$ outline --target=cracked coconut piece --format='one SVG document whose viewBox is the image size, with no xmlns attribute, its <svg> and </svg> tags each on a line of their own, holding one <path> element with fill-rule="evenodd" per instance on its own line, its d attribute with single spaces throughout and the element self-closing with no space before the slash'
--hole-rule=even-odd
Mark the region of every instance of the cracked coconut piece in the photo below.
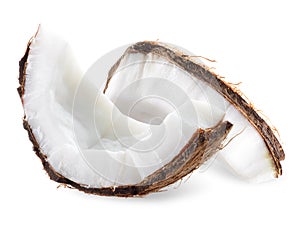
<svg viewBox="0 0 300 225">
<path fill-rule="evenodd" d="M 19 87 L 18 91 L 23 104 L 24 112 L 23 126 L 27 130 L 35 152 L 42 162 L 45 169 L 52 180 L 88 193 L 109 196 L 139 196 L 158 191 L 163 188 L 179 180 L 200 166 L 222 148 L 223 142 L 232 128 L 232 123 L 220 120 L 220 114 L 216 113 L 216 117 L 211 127 L 204 127 L 212 123 L 208 114 L 210 106 L 197 101 L 191 101 L 190 108 L 185 104 L 180 105 L 178 110 L 190 113 L 191 109 L 198 124 L 192 124 L 190 118 L 181 118 L 174 112 L 169 113 L 160 124 L 149 124 L 136 120 L 121 113 L 111 100 L 89 81 L 85 83 L 82 79 L 83 75 L 67 43 L 59 38 L 48 33 L 39 27 L 38 33 L 29 41 L 24 57 L 20 61 Z M 135 151 L 137 147 L 142 148 L 160 140 L 160 134 L 165 134 L 162 145 L 154 146 L 154 150 L 145 152 Z M 80 85 L 83 95 L 79 96 L 78 109 L 74 107 L 74 98 Z M 115 128 L 119 133 L 116 137 Z M 91 121 L 91 115 L 96 119 Z M 137 139 L 138 135 L 142 136 Z"/>
</svg>

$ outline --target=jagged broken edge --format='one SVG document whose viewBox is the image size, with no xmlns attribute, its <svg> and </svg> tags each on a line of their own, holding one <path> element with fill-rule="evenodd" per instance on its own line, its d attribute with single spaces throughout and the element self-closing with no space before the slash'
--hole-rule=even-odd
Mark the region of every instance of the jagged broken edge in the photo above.
<svg viewBox="0 0 300 225">
<path fill-rule="evenodd" d="M 105 92 L 108 87 L 110 80 L 114 74 L 123 58 L 128 54 L 133 53 L 141 53 L 145 54 L 152 53 L 164 58 L 190 74 L 196 78 L 204 82 L 215 90 L 238 109 L 256 129 L 262 137 L 268 149 L 273 160 L 275 172 L 275 178 L 282 174 L 282 169 L 280 161 L 285 159 L 285 154 L 279 141 L 271 128 L 268 124 L 240 94 L 238 93 L 236 88 L 228 83 L 219 78 L 219 76 L 215 74 L 205 65 L 192 60 L 185 54 L 179 51 L 175 51 L 170 47 L 162 43 L 150 41 L 142 41 L 144 42 L 139 42 L 130 46 L 115 64 L 114 64 L 109 72 L 106 85 L 103 92 Z"/>
<path fill-rule="evenodd" d="M 85 185 L 77 183 L 65 177 L 54 170 L 47 160 L 47 156 L 43 154 L 29 124 L 26 120 L 26 116 L 24 111 L 23 126 L 25 130 L 27 130 L 29 138 L 33 145 L 33 150 L 42 162 L 43 167 L 49 176 L 51 180 L 77 189 L 86 193 L 107 196 L 129 197 L 138 196 L 143 196 L 150 193 L 159 191 L 163 188 L 179 180 L 196 169 L 218 151 L 221 150 L 222 142 L 227 136 L 232 127 L 231 123 L 226 121 L 219 124 L 212 128 L 206 129 L 197 129 L 193 135 L 177 156 L 174 157 L 170 162 L 147 177 L 138 184 L 111 187 L 97 188 L 91 188 Z M 24 55 L 19 62 L 19 83 L 20 85 L 17 90 L 24 106 L 23 97 L 25 91 L 26 73 L 27 60 L 30 50 L 30 45 L 33 39 L 31 39 L 28 44 Z"/>
</svg>

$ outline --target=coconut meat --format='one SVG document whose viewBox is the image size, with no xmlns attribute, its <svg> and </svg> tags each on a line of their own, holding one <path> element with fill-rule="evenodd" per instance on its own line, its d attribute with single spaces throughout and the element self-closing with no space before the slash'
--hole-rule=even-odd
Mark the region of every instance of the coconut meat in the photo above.
<svg viewBox="0 0 300 225">
<path fill-rule="evenodd" d="M 128 50 L 122 57 L 118 63 L 118 67 L 111 71 L 109 83 L 105 93 L 117 106 L 121 112 L 128 113 L 129 109 L 128 102 L 134 102 L 138 99 L 142 99 L 146 96 L 151 95 L 154 89 L 156 94 L 160 94 L 165 95 L 167 89 L 169 91 L 172 86 L 178 87 L 173 91 L 173 98 L 177 100 L 177 107 L 188 99 L 208 106 L 207 121 L 212 121 L 206 126 L 214 126 L 221 114 L 223 120 L 231 122 L 234 126 L 227 137 L 228 145 L 224 144 L 224 149 L 218 153 L 218 159 L 226 164 L 234 173 L 247 180 L 261 182 L 273 179 L 277 175 L 272 157 L 263 139 L 259 133 L 249 121 L 231 104 L 220 94 L 202 81 L 194 77 L 165 58 L 157 54 L 150 52 L 146 54 Z M 157 101 L 143 101 L 143 104 L 139 104 L 135 105 L 135 110 L 132 117 L 140 121 L 142 117 L 146 121 L 150 121 L 153 115 L 148 115 L 143 112 L 148 112 L 155 108 L 157 112 L 161 112 L 159 116 L 163 117 L 171 112 L 167 104 L 161 104 Z M 168 89 L 164 84 L 163 80 L 169 81 Z M 201 109 L 197 111 L 201 115 L 203 112 Z M 188 55 L 184 51 L 177 54 L 183 54 Z M 177 93 L 183 92 L 186 96 Z"/>
<path fill-rule="evenodd" d="M 143 112 L 150 112 L 149 103 L 158 107 L 155 111 L 159 117 L 155 122 L 149 120 L 152 114 L 139 113 L 139 106 L 131 117 L 122 112 L 123 105 L 116 107 L 111 93 L 106 95 L 92 82 L 84 79 L 83 74 L 76 61 L 70 48 L 66 42 L 40 28 L 37 34 L 32 40 L 26 66 L 26 80 L 24 89 L 23 102 L 26 119 L 39 146 L 41 152 L 55 171 L 68 179 L 85 186 L 97 188 L 133 184 L 137 183 L 164 165 L 177 155 L 198 127 L 204 128 L 211 127 L 221 121 L 224 116 L 222 108 L 212 106 L 202 99 L 196 99 L 189 101 L 180 100 L 174 109 L 164 105 L 164 101 L 159 105 L 152 98 L 142 104 L 146 105 Z M 130 102 L 130 94 L 126 94 L 121 102 L 125 107 L 126 101 Z M 109 86 L 117 89 L 120 84 L 117 79 L 115 84 Z M 133 68 L 132 75 L 140 71 Z M 176 78 L 177 74 L 175 70 L 171 73 Z M 107 74 L 100 74 L 101 77 Z"/>
</svg>

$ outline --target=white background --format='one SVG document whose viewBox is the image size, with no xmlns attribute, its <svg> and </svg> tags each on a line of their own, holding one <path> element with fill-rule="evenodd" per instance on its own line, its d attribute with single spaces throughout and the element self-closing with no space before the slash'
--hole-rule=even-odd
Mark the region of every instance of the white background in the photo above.
<svg viewBox="0 0 300 225">
<path fill-rule="evenodd" d="M 299 67 L 300 55 L 299 36 L 300 8 L 296 1 L 161 1 L 152 0 L 148 1 L 47 1 L 0 1 L 0 69 L 1 135 L 0 180 L 1 184 L 0 201 L 0 224 L 68 224 L 72 223 L 91 224 L 212 224 L 285 224 L 292 220 L 294 224 L 299 224 L 299 163 L 300 157 L 299 140 Z M 195 171 L 191 177 L 176 189 L 150 195 L 144 198 L 127 199 L 93 196 L 86 195 L 75 190 L 61 188 L 57 189 L 57 184 L 48 178 L 40 162 L 31 149 L 31 145 L 22 126 L 22 107 L 17 93 L 18 61 L 24 52 L 28 40 L 34 33 L 39 23 L 68 38 L 74 48 L 83 68 L 87 68 L 103 54 L 121 45 L 142 40 L 157 40 L 177 44 L 195 53 L 219 61 L 215 66 L 227 80 L 234 83 L 242 81 L 241 89 L 256 106 L 264 112 L 279 130 L 287 158 L 283 163 L 283 176 L 275 182 L 260 184 L 251 184 L 241 181 L 216 164 L 203 173 Z"/>
</svg>

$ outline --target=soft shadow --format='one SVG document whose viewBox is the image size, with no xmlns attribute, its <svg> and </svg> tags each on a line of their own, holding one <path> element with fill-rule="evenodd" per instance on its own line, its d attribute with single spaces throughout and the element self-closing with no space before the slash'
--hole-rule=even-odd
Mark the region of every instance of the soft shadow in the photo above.
<svg viewBox="0 0 300 225">
<path fill-rule="evenodd" d="M 87 201 L 85 200 L 101 202 L 106 201 L 115 202 L 119 204 L 127 204 L 131 202 L 147 203 L 147 202 L 151 203 L 155 202 L 168 201 L 178 201 L 182 199 L 192 199 L 200 195 L 205 195 L 205 192 L 209 190 L 209 184 L 205 183 L 205 179 L 201 180 L 197 179 L 197 171 L 190 176 L 188 176 L 182 180 L 158 192 L 149 194 L 145 196 L 139 197 L 128 197 L 128 198 L 108 196 L 100 196 L 88 194 L 82 192 L 75 189 L 66 188 L 62 187 L 57 190 L 62 191 L 66 194 L 72 195 L 72 197 L 80 199 L 80 201 Z"/>
<path fill-rule="evenodd" d="M 155 201 L 168 201 L 172 200 L 173 201 L 177 201 L 183 199 L 192 199 L 199 195 L 205 194 L 206 191 L 208 191 L 208 184 L 205 184 L 205 181 L 199 182 L 199 179 L 196 179 L 197 173 L 196 175 L 197 172 L 190 177 L 184 178 L 180 183 L 180 181 L 171 186 L 166 188 L 162 191 L 155 193 L 150 194 L 144 197 L 146 201 L 154 202 Z M 194 176 L 195 179 L 193 179 Z"/>
</svg>

